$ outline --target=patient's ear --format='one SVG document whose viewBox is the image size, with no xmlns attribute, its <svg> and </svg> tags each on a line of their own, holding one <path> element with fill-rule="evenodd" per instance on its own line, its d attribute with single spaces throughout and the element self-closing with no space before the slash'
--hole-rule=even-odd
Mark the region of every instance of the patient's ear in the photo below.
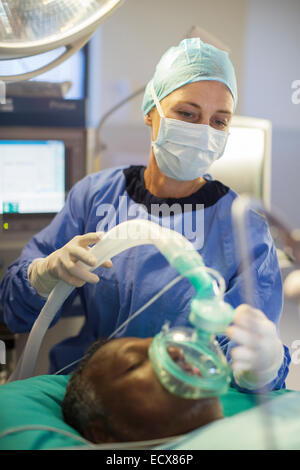
<svg viewBox="0 0 300 470">
<path fill-rule="evenodd" d="M 96 443 L 101 443 L 116 442 L 116 440 L 112 435 L 107 428 L 107 426 L 105 420 L 100 418 L 95 421 L 89 423 L 87 427 L 84 431 L 84 437 L 91 442 Z"/>
</svg>

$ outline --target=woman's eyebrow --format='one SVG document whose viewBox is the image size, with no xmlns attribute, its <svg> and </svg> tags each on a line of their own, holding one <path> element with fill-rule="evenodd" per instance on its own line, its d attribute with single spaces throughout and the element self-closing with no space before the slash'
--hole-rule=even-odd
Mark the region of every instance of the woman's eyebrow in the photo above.
<svg viewBox="0 0 300 470">
<path fill-rule="evenodd" d="M 179 101 L 175 104 L 178 105 L 187 104 L 195 107 L 199 109 L 201 109 L 201 106 L 193 102 L 185 101 Z"/>
<path fill-rule="evenodd" d="M 203 108 L 198 104 L 193 102 L 187 101 L 179 101 L 176 103 L 176 107 L 178 105 L 187 104 L 197 108 L 197 109 L 201 110 Z M 219 113 L 226 114 L 230 116 L 232 115 L 232 112 L 228 110 L 224 110 L 220 109 L 222 110 L 218 110 L 214 113 Z"/>
<path fill-rule="evenodd" d="M 230 115 L 231 117 L 232 113 L 232 112 L 225 110 L 217 110 L 216 113 L 220 113 Z"/>
</svg>

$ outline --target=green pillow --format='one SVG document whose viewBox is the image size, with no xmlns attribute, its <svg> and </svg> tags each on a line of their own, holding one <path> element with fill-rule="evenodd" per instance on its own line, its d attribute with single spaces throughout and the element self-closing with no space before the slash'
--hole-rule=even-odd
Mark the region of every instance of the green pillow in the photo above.
<svg viewBox="0 0 300 470">
<path fill-rule="evenodd" d="M 20 381 L 13 382 L 0 386 L 0 450 L 39 450 L 65 448 L 86 445 L 87 441 L 83 440 L 79 433 L 65 423 L 62 416 L 61 406 L 69 376 L 51 375 L 43 375 Z M 254 407 L 257 403 L 254 395 L 241 393 L 234 389 L 230 389 L 221 399 L 225 416 L 228 417 Z M 287 392 L 282 390 L 277 392 L 272 392 L 271 396 L 276 396 Z M 43 426 L 48 428 L 40 429 L 30 429 L 29 426 Z M 26 429 L 15 432 L 10 432 L 17 428 L 26 427 Z M 50 427 L 63 433 L 53 432 Z"/>
<path fill-rule="evenodd" d="M 82 445 L 79 440 L 83 440 L 79 433 L 65 423 L 62 416 L 61 406 L 69 376 L 42 375 L 25 380 L 16 381 L 0 386 L 0 450 L 9 450 L 13 449 L 22 450 L 36 450 L 53 449 L 71 447 Z M 57 433 L 49 430 L 27 430 L 5 435 L 3 433 L 18 427 L 35 425 L 52 427 L 72 434 L 69 436 Z"/>
</svg>

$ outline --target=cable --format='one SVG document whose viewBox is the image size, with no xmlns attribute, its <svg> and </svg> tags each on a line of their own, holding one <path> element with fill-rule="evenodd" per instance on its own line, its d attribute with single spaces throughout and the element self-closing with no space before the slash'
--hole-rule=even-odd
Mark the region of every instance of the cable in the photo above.
<svg viewBox="0 0 300 470">
<path fill-rule="evenodd" d="M 146 303 L 116 329 L 107 339 L 108 342 L 118 331 L 123 328 L 131 321 L 140 314 L 153 303 L 164 293 L 168 290 L 180 280 L 180 279 L 184 277 L 180 275 L 181 276 L 178 276 L 163 288 L 156 294 Z M 53 374 L 54 375 L 58 375 L 58 374 L 79 362 L 87 356 L 86 354 L 80 358 L 74 361 Z"/>
<path fill-rule="evenodd" d="M 183 438 L 186 435 L 180 435 L 169 437 L 155 439 L 142 441 L 122 442 L 95 444 L 89 441 L 66 430 L 56 428 L 52 426 L 42 425 L 28 425 L 24 426 L 19 426 L 11 428 L 5 431 L 0 434 L 0 439 L 1 439 L 7 436 L 21 432 L 30 431 L 46 431 L 63 435 L 63 436 L 71 438 L 85 445 L 84 446 L 80 446 L 80 450 L 88 449 L 91 450 L 113 450 L 122 449 L 127 450 L 131 449 L 148 448 L 168 443 L 169 442 Z M 74 446 L 66 448 L 59 448 L 62 450 L 68 450 L 66 449 L 74 450 Z"/>
<path fill-rule="evenodd" d="M 186 435 L 180 435 L 176 436 L 155 439 L 143 441 L 138 441 L 114 443 L 93 444 L 93 450 L 131 450 L 129 449 L 136 450 L 146 448 L 148 449 L 160 445 L 166 444 L 186 437 Z"/>
<path fill-rule="evenodd" d="M 136 317 L 140 314 L 148 307 L 153 303 L 162 295 L 180 280 L 184 277 L 180 275 L 181 276 L 178 276 L 163 288 L 159 291 L 159 293 L 154 296 L 142 307 L 131 316 L 112 333 L 107 339 L 109 340 L 113 337 L 123 328 Z"/>
<path fill-rule="evenodd" d="M 147 308 L 151 305 L 162 295 L 166 292 L 184 277 L 186 277 L 191 274 L 204 270 L 209 273 L 214 275 L 219 282 L 219 293 L 216 294 L 216 297 L 220 297 L 224 294 L 226 286 L 225 287 L 225 282 L 221 275 L 215 270 L 211 268 L 204 266 L 200 266 L 190 270 L 185 273 L 185 276 L 179 275 L 163 288 L 156 294 L 147 302 L 124 322 L 112 333 L 108 336 L 107 341 L 111 339 L 123 328 L 130 322 L 139 315 Z M 86 357 L 86 354 L 80 358 L 65 366 L 61 369 L 52 375 L 57 375 L 76 364 Z"/>
<path fill-rule="evenodd" d="M 42 425 L 29 425 L 25 426 L 20 426 L 11 428 L 5 431 L 0 434 L 0 439 L 1 439 L 9 435 L 14 434 L 19 432 L 30 431 L 42 430 L 60 434 L 78 441 L 78 442 L 82 443 L 91 448 L 95 447 L 94 446 L 94 445 L 82 437 L 76 435 L 66 430 L 59 429 L 52 426 Z"/>
</svg>

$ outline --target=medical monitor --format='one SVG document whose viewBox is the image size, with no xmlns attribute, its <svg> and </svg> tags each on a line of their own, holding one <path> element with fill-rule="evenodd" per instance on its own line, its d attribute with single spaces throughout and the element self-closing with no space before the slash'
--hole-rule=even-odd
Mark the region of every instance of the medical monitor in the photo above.
<svg viewBox="0 0 300 470">
<path fill-rule="evenodd" d="M 89 137 L 86 129 L 72 128 L 0 126 L 0 233 L 1 243 L 5 239 L 10 243 L 13 238 L 28 239 L 49 224 L 53 218 L 63 207 L 70 189 L 81 179 L 86 175 L 87 158 Z"/>
<path fill-rule="evenodd" d="M 36 127 L 0 126 L 0 270 L 0 280 L 4 275 L 8 266 L 19 256 L 26 243 L 37 233 L 50 224 L 53 219 L 63 206 L 72 187 L 87 174 L 87 156 L 89 152 L 90 139 L 88 130 L 79 128 L 47 127 Z"/>
<path fill-rule="evenodd" d="M 270 206 L 271 194 L 271 152 L 272 126 L 270 121 L 256 118 L 241 116 L 233 116 L 232 123 L 230 129 L 230 133 L 225 151 L 222 157 L 213 164 L 209 171 L 214 178 L 221 181 L 240 194 L 245 193 L 260 199 L 265 203 L 267 207 Z"/>
<path fill-rule="evenodd" d="M 65 147 L 64 142 L 56 140 L 0 140 L 0 214 L 37 214 L 56 213 L 61 210 L 65 202 Z"/>
</svg>

